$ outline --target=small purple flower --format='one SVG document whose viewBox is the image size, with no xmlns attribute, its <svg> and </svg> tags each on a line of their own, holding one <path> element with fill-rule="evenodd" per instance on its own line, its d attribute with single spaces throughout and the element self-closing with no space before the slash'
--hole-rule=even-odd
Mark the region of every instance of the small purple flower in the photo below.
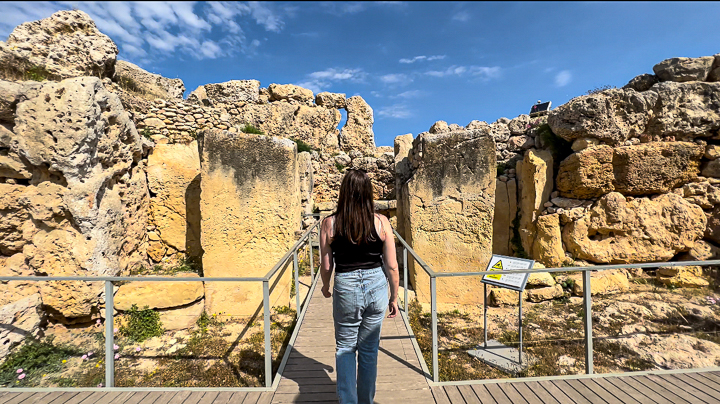
<svg viewBox="0 0 720 404">
<path fill-rule="evenodd" d="M 143 349 L 141 347 L 136 347 L 136 352 L 139 352 Z"/>
<path fill-rule="evenodd" d="M 97 388 L 98 387 L 99 388 L 103 387 L 103 385 L 102 383 L 98 384 Z"/>
<path fill-rule="evenodd" d="M 120 347 L 116 344 L 113 346 L 114 350 L 118 350 L 119 348 Z"/>
<path fill-rule="evenodd" d="M 19 369 L 17 369 L 16 373 L 19 374 L 23 373 L 23 369 L 21 368 Z"/>
<path fill-rule="evenodd" d="M 88 356 L 87 355 L 83 355 L 81 359 L 84 361 L 87 360 Z"/>
<path fill-rule="evenodd" d="M 95 352 L 90 352 L 86 355 L 89 357 L 91 357 L 94 353 Z"/>
<path fill-rule="evenodd" d="M 115 360 L 118 360 L 120 357 L 119 353 L 118 355 L 117 353 L 114 357 Z"/>
<path fill-rule="evenodd" d="M 19 380 L 21 380 L 25 378 L 26 376 L 26 374 L 22 373 L 24 374 L 20 374 L 18 377 Z"/>
<path fill-rule="evenodd" d="M 118 328 L 114 328 L 113 332 L 116 333 L 118 332 Z"/>
</svg>

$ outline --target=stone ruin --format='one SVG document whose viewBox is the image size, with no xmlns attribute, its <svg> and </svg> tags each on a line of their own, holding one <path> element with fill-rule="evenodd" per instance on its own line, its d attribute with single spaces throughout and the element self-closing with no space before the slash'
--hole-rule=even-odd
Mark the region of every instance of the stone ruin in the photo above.
<svg viewBox="0 0 720 404">
<path fill-rule="evenodd" d="M 256 79 L 202 85 L 183 100 L 183 80 L 164 78 L 117 59 L 117 48 L 82 11 L 62 11 L 47 19 L 20 25 L 0 48 L 0 272 L 4 275 L 56 276 L 67 275 L 128 275 L 143 267 L 188 260 L 202 265 L 201 276 L 262 276 L 295 241 L 296 232 L 313 222 L 300 213 L 331 212 L 345 168 L 364 168 L 372 179 L 376 206 L 435 271 L 476 271 L 484 268 L 491 254 L 529 256 L 543 266 L 714 259 L 720 254 L 720 56 L 667 59 L 620 89 L 610 89 L 578 97 L 537 119 L 524 115 L 491 123 L 473 121 L 465 126 L 438 121 L 426 133 L 397 136 L 393 148 L 374 146 L 372 108 L 360 97 L 328 92 L 316 94 L 295 85 L 271 84 L 264 89 Z M 47 322 L 81 326 L 101 318 L 105 292 L 101 282 L 12 282 L 0 285 L 0 321 L 13 327 L 0 329 L 0 358 L 27 334 L 38 334 Z M 119 312 L 140 301 L 159 312 L 176 329 L 192 327 L 203 311 L 253 315 L 261 302 L 259 285 L 220 285 L 176 282 L 159 285 L 129 283 L 118 287 L 115 298 Z M 439 281 L 439 302 L 476 305 L 484 301 L 478 280 Z M 536 302 L 563 296 L 562 288 L 547 274 L 532 274 L 524 299 Z M 659 281 L 678 286 L 707 286 L 697 267 L 658 271 Z M 594 273 L 593 294 L 627 290 L 628 272 Z M 286 270 L 273 280 L 272 305 L 289 303 L 290 272 Z M 419 267 L 411 265 L 411 285 L 421 301 L 429 301 L 428 279 Z M 493 289 L 490 297 L 493 304 L 512 304 L 515 299 L 507 290 Z M 347 110 L 347 123 L 339 130 L 340 110 Z M 311 151 L 298 153 L 297 144 L 307 143 Z M 581 282 L 575 282 L 575 294 L 582 293 Z"/>
</svg>

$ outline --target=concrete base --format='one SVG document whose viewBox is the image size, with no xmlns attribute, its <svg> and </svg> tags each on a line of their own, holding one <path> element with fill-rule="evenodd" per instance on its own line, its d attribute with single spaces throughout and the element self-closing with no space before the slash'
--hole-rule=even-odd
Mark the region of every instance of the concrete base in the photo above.
<svg viewBox="0 0 720 404">
<path fill-rule="evenodd" d="M 487 340 L 487 349 L 480 345 L 477 349 L 467 351 L 468 354 L 479 359 L 483 362 L 489 365 L 511 374 L 515 375 L 526 369 L 530 361 L 534 362 L 534 358 L 528 356 L 524 351 L 522 354 L 522 364 L 519 363 L 519 353 L 518 349 L 506 346 L 496 340 Z"/>
</svg>

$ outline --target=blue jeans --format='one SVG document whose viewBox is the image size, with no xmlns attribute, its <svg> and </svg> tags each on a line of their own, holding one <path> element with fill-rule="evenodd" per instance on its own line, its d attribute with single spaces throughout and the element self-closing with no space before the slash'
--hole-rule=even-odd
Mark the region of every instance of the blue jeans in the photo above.
<svg viewBox="0 0 720 404">
<path fill-rule="evenodd" d="M 389 302 L 387 281 L 383 269 L 379 268 L 360 270 L 344 273 L 336 273 L 333 291 L 333 314 L 335 330 L 336 348 L 337 391 L 339 404 L 373 404 L 377 374 L 377 360 L 382 322 Z M 357 379 L 356 376 L 356 350 L 357 354 Z"/>
</svg>

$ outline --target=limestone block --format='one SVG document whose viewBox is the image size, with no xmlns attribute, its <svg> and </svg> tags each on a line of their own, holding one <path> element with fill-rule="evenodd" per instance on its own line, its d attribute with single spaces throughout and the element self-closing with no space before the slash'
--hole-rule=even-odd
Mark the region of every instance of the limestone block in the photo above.
<svg viewBox="0 0 720 404">
<path fill-rule="evenodd" d="M 493 254 L 506 255 L 510 255 L 510 240 L 512 236 L 511 224 L 514 216 L 509 209 L 509 199 L 508 188 L 505 182 L 496 179 L 495 186 L 495 207 L 493 221 L 493 246 L 492 248 Z"/>
<path fill-rule="evenodd" d="M 511 120 L 508 124 L 508 128 L 512 135 L 521 135 L 525 134 L 528 129 L 531 120 L 529 115 L 523 114 Z"/>
<path fill-rule="evenodd" d="M 413 149 L 422 149 L 422 154 L 413 177 L 403 184 L 408 203 L 399 210 L 405 215 L 405 232 L 408 242 L 436 272 L 459 271 L 474 271 L 485 268 L 492 252 L 492 220 L 494 212 L 496 163 L 494 156 L 495 145 L 491 138 L 478 131 L 458 131 L 438 135 L 428 134 L 419 135 L 415 141 Z M 482 288 L 479 279 L 442 279 L 438 281 L 438 300 L 445 303 L 476 304 L 481 302 L 478 292 Z M 429 302 L 429 279 L 423 270 L 415 264 L 410 264 L 411 279 L 421 301 Z"/>
<path fill-rule="evenodd" d="M 646 91 L 650 89 L 653 85 L 659 82 L 659 78 L 655 75 L 649 74 L 642 74 L 630 80 L 623 88 L 624 89 L 628 88 L 640 92 Z"/>
<path fill-rule="evenodd" d="M 116 83 L 119 82 L 130 80 L 138 87 L 138 91 L 151 95 L 167 99 L 182 100 L 185 89 L 183 81 L 178 78 L 174 79 L 166 78 L 160 75 L 149 72 L 129 62 L 122 60 L 118 60 L 115 65 L 115 69 L 113 79 Z"/>
<path fill-rule="evenodd" d="M 706 227 L 703 238 L 707 240 L 711 241 L 717 244 L 720 243 L 720 206 L 716 206 L 711 212 L 706 213 L 707 221 Z"/>
<path fill-rule="evenodd" d="M 298 159 L 298 164 L 300 187 L 300 196 L 302 207 L 302 213 L 309 214 L 313 213 L 314 201 L 313 197 L 314 179 L 311 153 L 303 152 L 298 154 L 297 161 Z"/>
<path fill-rule="evenodd" d="M 198 137 L 201 160 L 201 242 L 203 249 L 203 268 L 205 276 L 261 277 L 266 274 L 295 242 L 294 233 L 299 229 L 301 204 L 296 145 L 290 140 L 260 135 L 240 134 L 226 134 L 217 130 L 203 130 Z M 232 315 L 252 315 L 262 304 L 262 287 L 260 283 L 217 283 L 207 282 L 205 286 L 205 308 L 210 313 L 225 312 Z M 287 304 L 289 297 L 290 270 L 283 270 L 271 280 L 273 305 Z"/>
<path fill-rule="evenodd" d="M 527 298 L 528 301 L 536 303 L 551 300 L 557 298 L 563 297 L 564 292 L 561 286 L 556 284 L 556 285 L 547 287 L 534 289 L 530 289 L 526 290 Z"/>
<path fill-rule="evenodd" d="M 269 97 L 271 101 L 280 101 L 282 100 L 295 101 L 306 104 L 312 104 L 314 96 L 312 91 L 295 85 L 289 84 L 282 85 L 273 83 L 268 86 Z"/>
<path fill-rule="evenodd" d="M 119 287 L 114 297 L 114 308 L 121 311 L 128 311 L 134 303 L 141 309 L 146 306 L 152 309 L 163 309 L 183 306 L 200 300 L 204 295 L 203 282 L 153 282 L 130 282 Z M 178 278 L 198 278 L 199 276 L 194 273 L 180 273 L 175 276 Z"/>
<path fill-rule="evenodd" d="M 0 282 L 0 306 L 8 304 L 34 294 L 39 293 L 39 282 L 16 281 Z M 25 261 L 25 257 L 21 252 L 8 257 L 0 256 L 0 276 L 32 276 L 35 274 L 30 269 Z"/>
<path fill-rule="evenodd" d="M 23 342 L 27 336 L 37 336 L 43 319 L 38 308 L 42 303 L 41 298 L 39 294 L 33 294 L 19 300 L 3 305 L 0 309 L 0 350 L 0 358 L 4 359 L 15 345 Z"/>
<path fill-rule="evenodd" d="M 197 322 L 205 309 L 204 299 L 201 299 L 196 302 L 190 304 L 179 308 L 164 310 L 159 310 L 160 320 L 164 329 L 167 331 L 176 331 L 180 330 L 191 329 L 197 326 Z"/>
<path fill-rule="evenodd" d="M 404 192 L 403 184 L 409 179 L 412 173 L 412 168 L 409 159 L 409 154 L 412 148 L 413 138 L 413 134 L 409 133 L 408 134 L 397 136 L 394 141 L 394 146 L 395 186 L 397 202 L 397 231 L 403 238 L 407 238 L 405 231 L 405 223 L 404 219 L 408 217 L 404 212 L 409 206 L 409 201 L 407 196 Z"/>
<path fill-rule="evenodd" d="M 535 223 L 543 208 L 543 204 L 549 200 L 553 187 L 553 159 L 551 153 L 546 150 L 527 150 L 524 159 L 516 165 L 519 185 L 519 210 L 520 214 L 519 231 L 523 248 L 526 252 L 531 253 L 535 232 Z"/>
<path fill-rule="evenodd" d="M 719 159 L 717 158 L 720 157 L 720 145 L 718 145 L 708 144 L 705 151 L 704 158 L 711 160 Z"/>
<path fill-rule="evenodd" d="M 315 100 L 316 105 L 321 106 L 328 108 L 342 109 L 346 108 L 346 94 L 340 93 L 321 92 L 316 95 Z"/>
<path fill-rule="evenodd" d="M 714 54 L 714 62 L 711 70 L 707 78 L 708 83 L 709 82 L 715 82 L 720 81 L 720 54 L 716 54 L 715 56 Z"/>
<path fill-rule="evenodd" d="M 560 267 L 567 261 L 562 243 L 562 238 L 560 226 L 559 214 L 558 213 L 538 217 L 535 223 L 536 232 L 532 252 L 532 257 L 547 267 Z"/>
<path fill-rule="evenodd" d="M 150 191 L 154 194 L 150 202 L 153 223 L 161 241 L 177 251 L 186 252 L 188 256 L 199 258 L 201 254 L 200 237 L 200 162 L 197 143 L 194 141 L 188 144 L 179 143 L 171 144 L 157 144 L 148 158 L 147 177 Z"/>
<path fill-rule="evenodd" d="M 701 169 L 701 175 L 705 177 L 720 178 L 720 159 L 714 159 L 714 160 L 703 162 Z"/>
<path fill-rule="evenodd" d="M 585 149 L 599 145 L 599 140 L 592 138 L 579 138 L 574 140 L 571 146 L 572 150 L 577 152 Z"/>
<path fill-rule="evenodd" d="M 679 252 L 689 250 L 702 235 L 705 230 L 707 220 L 703 211 L 699 206 L 690 203 L 674 193 L 657 196 L 652 199 L 638 198 L 629 201 L 622 195 L 615 191 L 604 196 L 584 215 L 566 225 L 563 230 L 563 240 L 569 252 L 577 259 L 582 259 L 597 263 L 618 263 L 657 262 L 668 260 Z"/>
<path fill-rule="evenodd" d="M 301 104 L 294 113 L 295 117 L 291 127 L 286 129 L 288 137 L 305 141 L 312 147 L 320 149 L 324 151 L 336 151 L 339 146 L 339 132 L 337 128 L 342 118 L 340 112 L 336 109 L 321 107 L 312 107 Z M 274 131 L 268 131 L 267 134 L 276 135 Z"/>
<path fill-rule="evenodd" d="M 256 80 L 230 80 L 229 82 L 206 84 L 193 91 L 188 98 L 188 101 L 198 103 L 202 105 L 231 104 L 230 105 L 247 102 L 248 103 L 256 103 L 259 99 L 260 82 Z"/>
<path fill-rule="evenodd" d="M 519 292 L 513 290 L 501 288 L 494 288 L 490 290 L 489 299 L 489 305 L 494 307 L 511 306 L 518 306 L 519 302 Z M 527 289 L 526 291 L 522 292 L 522 299 L 527 300 L 528 293 Z"/>
<path fill-rule="evenodd" d="M 696 177 L 699 171 L 699 163 L 704 151 L 704 146 L 688 142 L 655 142 L 638 145 L 618 147 L 600 146 L 580 151 L 571 155 L 561 162 L 557 180 L 557 187 L 563 197 L 585 199 L 601 196 L 613 190 L 627 195 L 644 195 L 665 193 L 677 186 L 690 181 Z"/>
<path fill-rule="evenodd" d="M 701 277 L 702 275 L 702 269 L 698 266 L 690 266 L 686 267 L 669 267 L 659 268 L 655 278 L 664 285 L 685 288 L 699 288 L 709 286 L 709 282 Z"/>
<path fill-rule="evenodd" d="M 373 115 L 373 110 L 361 96 L 354 96 L 347 99 L 346 103 L 347 115 L 347 120 L 341 131 L 339 136 L 340 148 L 348 153 L 351 150 L 357 150 L 369 155 L 371 155 L 375 148 L 374 134 L 372 128 L 374 120 Z"/>
<path fill-rule="evenodd" d="M 707 78 L 715 59 L 712 55 L 707 57 L 693 58 L 678 57 L 665 60 L 657 64 L 653 67 L 653 71 L 661 81 L 687 82 L 688 81 L 703 81 Z"/>
<path fill-rule="evenodd" d="M 643 94 L 656 93 L 658 101 L 654 106 L 650 119 L 647 126 L 646 133 L 653 135 L 665 136 L 674 136 L 683 139 L 713 136 L 720 128 L 720 83 L 692 82 L 681 83 L 673 82 L 663 82 L 656 85 L 649 91 Z"/>
<path fill-rule="evenodd" d="M 6 52 L 12 54 L 12 59 L 7 56 L 2 59 L 11 59 L 14 64 L 3 68 L 20 68 L 34 66 L 42 66 L 52 77 L 61 79 L 82 76 L 107 77 L 112 76 L 118 50 L 114 42 L 98 30 L 94 22 L 85 12 L 78 10 L 57 11 L 46 19 L 24 23 L 16 27 L 9 36 L 4 48 Z"/>
<path fill-rule="evenodd" d="M 720 258 L 720 248 L 704 240 L 697 240 L 694 245 L 689 251 L 678 256 L 678 261 L 696 261 L 715 260 Z"/>
<path fill-rule="evenodd" d="M 432 134 L 438 134 L 450 132 L 450 130 L 447 122 L 441 120 L 436 122 L 432 125 L 428 131 Z"/>
<path fill-rule="evenodd" d="M 591 295 L 603 295 L 619 293 L 629 290 L 629 281 L 626 272 L 623 270 L 605 270 L 607 271 L 592 272 L 590 282 Z M 582 276 L 575 278 L 574 276 L 575 282 L 573 288 L 573 293 L 577 296 L 583 296 L 583 277 Z"/>
</svg>

